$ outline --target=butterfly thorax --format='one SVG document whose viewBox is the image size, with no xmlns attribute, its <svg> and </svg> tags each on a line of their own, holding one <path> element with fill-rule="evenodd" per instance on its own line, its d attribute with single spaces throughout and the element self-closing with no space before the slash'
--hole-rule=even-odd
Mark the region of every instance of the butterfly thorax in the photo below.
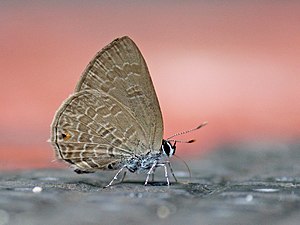
<svg viewBox="0 0 300 225">
<path fill-rule="evenodd" d="M 169 141 L 163 140 L 162 143 L 161 149 L 157 152 L 149 152 L 144 155 L 135 155 L 125 161 L 124 165 L 129 171 L 134 173 L 135 172 L 139 173 L 142 172 L 146 172 L 150 170 L 153 165 L 156 165 L 163 164 L 169 161 L 169 157 L 171 157 L 175 152 L 176 146 L 174 145 L 172 146 Z"/>
<path fill-rule="evenodd" d="M 138 173 L 148 171 L 152 166 L 154 164 L 165 161 L 163 156 L 160 152 L 156 153 L 148 152 L 150 153 L 148 153 L 144 155 L 134 156 L 130 158 L 127 160 L 126 161 L 124 165 L 130 172 L 136 172 Z"/>
</svg>

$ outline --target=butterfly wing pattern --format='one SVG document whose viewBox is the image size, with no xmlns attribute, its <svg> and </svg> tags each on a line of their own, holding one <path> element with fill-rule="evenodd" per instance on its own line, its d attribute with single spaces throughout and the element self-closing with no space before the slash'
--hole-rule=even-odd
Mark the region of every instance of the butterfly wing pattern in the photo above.
<svg viewBox="0 0 300 225">
<path fill-rule="evenodd" d="M 139 133 L 138 138 L 139 140 L 144 142 L 143 150 L 139 149 L 138 151 L 144 152 L 145 147 L 152 150 L 160 148 L 163 135 L 163 125 L 162 116 L 159 104 L 150 75 L 145 61 L 141 53 L 135 43 L 127 36 L 115 40 L 101 51 L 96 56 L 89 64 L 83 74 L 76 88 L 76 92 L 84 90 L 96 90 L 101 93 L 103 93 L 117 100 L 122 105 L 123 109 L 128 111 L 134 118 L 137 123 L 136 125 L 143 129 L 143 134 Z M 126 121 L 121 121 L 119 127 L 125 126 L 129 123 Z M 137 148 L 134 144 L 132 147 Z"/>
<path fill-rule="evenodd" d="M 51 126 L 51 141 L 57 157 L 73 165 L 77 172 L 93 172 L 97 170 L 113 169 L 113 170 L 126 168 L 133 173 L 141 167 L 145 169 L 150 169 L 152 173 L 158 165 L 166 167 L 160 163 L 163 129 L 163 122 L 160 107 L 146 63 L 139 49 L 128 36 L 120 38 L 116 39 L 96 54 L 85 70 L 78 83 L 74 93 L 66 99 L 56 113 Z"/>
</svg>

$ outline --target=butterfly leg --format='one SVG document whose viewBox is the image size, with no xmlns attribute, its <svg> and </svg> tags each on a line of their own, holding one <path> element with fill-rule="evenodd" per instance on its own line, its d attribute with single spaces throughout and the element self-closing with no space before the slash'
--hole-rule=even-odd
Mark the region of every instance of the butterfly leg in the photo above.
<svg viewBox="0 0 300 225">
<path fill-rule="evenodd" d="M 126 168 L 126 166 L 124 166 L 120 169 L 119 170 L 115 175 L 108 185 L 107 185 L 103 188 L 106 188 L 112 185 L 115 179 L 116 181 L 118 176 L 120 174 L 124 168 Z"/>
<path fill-rule="evenodd" d="M 170 162 L 168 161 L 167 163 L 170 169 L 172 175 L 176 183 L 177 182 L 178 182 L 177 178 L 176 178 L 172 167 Z"/>
<path fill-rule="evenodd" d="M 170 186 L 169 178 L 168 174 L 167 165 L 164 163 L 160 163 L 162 164 L 157 164 L 157 166 L 161 166 L 164 167 L 166 182 L 167 180 L 167 185 Z"/>
<path fill-rule="evenodd" d="M 151 176 L 151 182 L 155 182 L 154 181 L 155 170 L 153 170 L 153 172 Z"/>
<path fill-rule="evenodd" d="M 122 177 L 121 182 L 123 182 L 126 176 L 126 171 L 125 171 Z"/>
<path fill-rule="evenodd" d="M 147 175 L 144 185 L 146 186 L 147 185 L 149 180 L 150 174 L 153 174 L 154 171 L 156 166 L 157 166 L 157 161 L 154 161 L 154 162 L 151 167 L 147 173 Z"/>
<path fill-rule="evenodd" d="M 151 176 L 151 182 L 154 182 L 155 171 L 157 166 L 155 168 L 154 166 Z"/>
</svg>

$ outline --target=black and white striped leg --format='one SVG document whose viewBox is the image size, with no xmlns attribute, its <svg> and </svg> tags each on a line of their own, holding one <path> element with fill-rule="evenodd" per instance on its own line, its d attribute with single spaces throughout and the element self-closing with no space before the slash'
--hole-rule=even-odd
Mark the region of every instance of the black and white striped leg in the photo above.
<svg viewBox="0 0 300 225">
<path fill-rule="evenodd" d="M 168 174 L 167 165 L 164 163 L 160 163 L 162 164 L 157 164 L 157 166 L 165 167 L 164 168 L 165 176 L 167 183 L 168 186 L 170 186 L 169 178 Z"/>
<path fill-rule="evenodd" d="M 112 185 L 115 180 L 117 180 L 118 175 L 121 173 L 124 168 L 126 168 L 126 166 L 123 166 L 115 175 L 108 185 L 107 185 L 103 188 L 106 188 Z"/>
<path fill-rule="evenodd" d="M 178 182 L 177 178 L 176 178 L 172 167 L 170 162 L 167 162 L 168 165 L 170 169 L 172 175 L 176 183 L 177 182 Z"/>
<path fill-rule="evenodd" d="M 156 167 L 153 169 L 153 171 L 151 175 L 151 182 L 154 182 L 155 171 Z"/>
<path fill-rule="evenodd" d="M 126 176 L 127 171 L 126 170 L 123 174 L 121 181 L 121 184 L 123 182 Z"/>
<path fill-rule="evenodd" d="M 154 182 L 154 177 L 155 173 L 153 172 L 151 176 L 151 182 Z"/>
<path fill-rule="evenodd" d="M 154 162 L 151 167 L 147 173 L 147 175 L 144 185 L 147 185 L 149 180 L 150 174 L 153 174 L 156 166 L 157 166 L 157 161 L 154 161 Z"/>
</svg>

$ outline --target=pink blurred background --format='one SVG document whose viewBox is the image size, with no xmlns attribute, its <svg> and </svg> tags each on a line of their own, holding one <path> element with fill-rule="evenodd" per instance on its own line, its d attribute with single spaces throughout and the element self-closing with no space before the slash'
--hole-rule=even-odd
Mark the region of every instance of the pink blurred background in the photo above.
<svg viewBox="0 0 300 225">
<path fill-rule="evenodd" d="M 225 144 L 244 142 L 288 142 L 297 141 L 300 135 L 300 4 L 296 1 L 206 1 L 119 1 L 35 1 L 0 1 L 0 101 L 1 105 L 0 130 L 0 169 L 11 169 L 57 167 L 63 164 L 52 162 L 54 155 L 50 145 L 46 141 L 49 137 L 50 125 L 55 112 L 65 98 L 71 94 L 82 72 L 95 53 L 117 37 L 128 35 L 137 43 L 147 62 L 163 112 L 165 127 L 165 138 L 176 132 L 195 127 L 203 121 L 209 121 L 208 126 L 185 137 L 198 139 L 196 143 L 178 146 L 177 155 L 199 155 Z"/>
</svg>

